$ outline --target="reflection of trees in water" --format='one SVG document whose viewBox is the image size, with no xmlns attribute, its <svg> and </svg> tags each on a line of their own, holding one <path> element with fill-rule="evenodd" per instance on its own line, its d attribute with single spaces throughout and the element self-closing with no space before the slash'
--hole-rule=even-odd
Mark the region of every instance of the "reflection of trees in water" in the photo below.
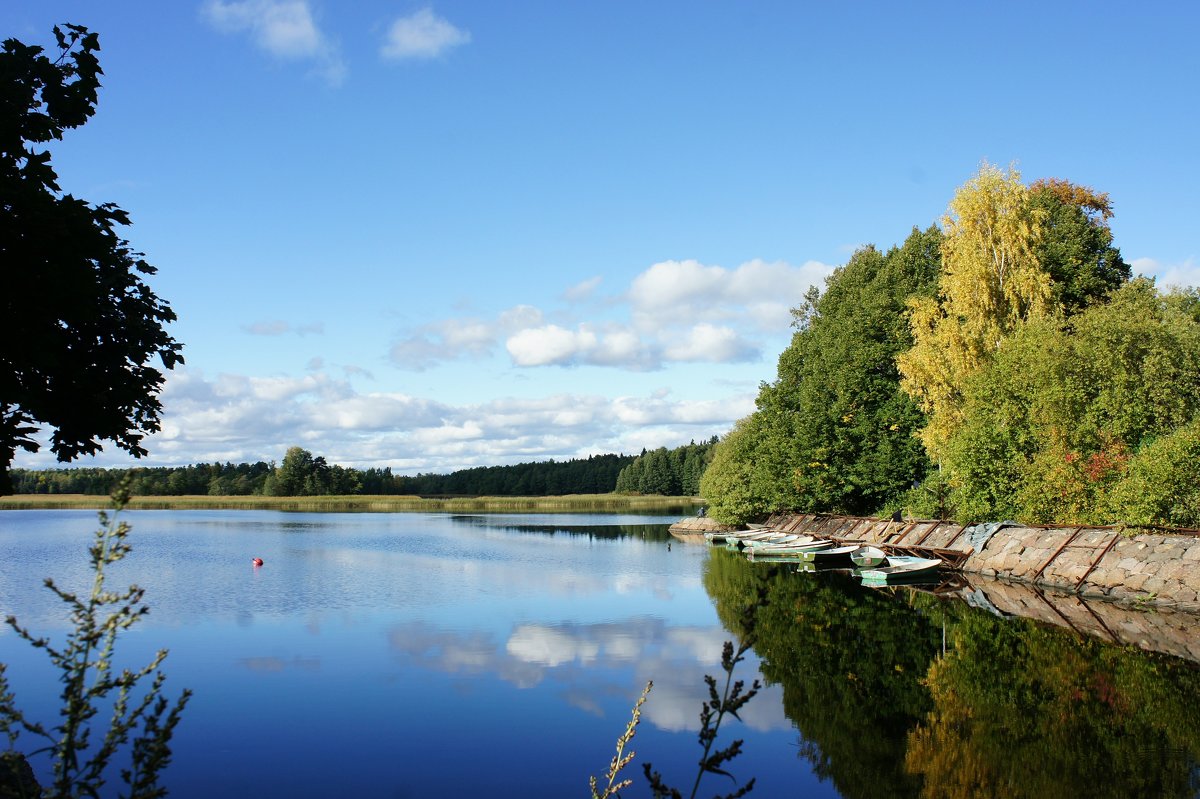
<svg viewBox="0 0 1200 799">
<path fill-rule="evenodd" d="M 629 538 L 641 538 L 654 541 L 672 541 L 676 540 L 668 533 L 669 525 L 661 523 L 651 524 L 619 524 L 583 525 L 564 523 L 505 522 L 494 517 L 482 516 L 457 515 L 452 517 L 456 523 L 524 533 L 537 533 L 549 535 L 562 534 L 606 539 Z"/>
<path fill-rule="evenodd" d="M 1183 661 L 1112 646 L 1023 620 L 999 621 L 980 613 L 965 614 L 953 632 L 954 649 L 931 668 L 927 679 L 935 707 L 909 737 L 908 768 L 925 776 L 925 796 L 934 799 L 983 796 L 1028 797 L 1189 797 L 1198 790 L 1193 770 L 1200 759 L 1200 669 Z"/>
<path fill-rule="evenodd" d="M 751 564 L 739 556 L 715 551 L 704 579 L 723 623 L 729 624 L 750 597 L 765 589 L 765 601 L 753 617 L 764 678 L 783 687 L 785 712 L 802 735 L 800 754 L 845 797 L 916 796 L 921 783 L 904 769 L 905 735 L 930 708 L 928 693 L 919 682 L 941 647 L 941 624 L 882 593 L 853 590 L 847 578 L 795 574 L 787 564 Z"/>
<path fill-rule="evenodd" d="M 724 626 L 740 637 L 752 623 L 765 678 L 783 688 L 785 712 L 802 734 L 800 754 L 845 797 L 897 796 L 948 799 L 956 797 L 1195 796 L 1200 750 L 1200 671 L 1189 662 L 1116 646 L 1022 619 L 1001 619 L 961 603 L 942 601 L 921 593 L 865 591 L 847 574 L 796 575 L 786 564 L 753 564 L 732 553 L 714 550 L 704 580 Z"/>
</svg>

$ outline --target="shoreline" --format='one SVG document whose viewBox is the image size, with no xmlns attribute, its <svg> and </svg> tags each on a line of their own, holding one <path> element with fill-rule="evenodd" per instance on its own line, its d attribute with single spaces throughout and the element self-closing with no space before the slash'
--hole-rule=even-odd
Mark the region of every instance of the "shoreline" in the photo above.
<svg viewBox="0 0 1200 799">
<path fill-rule="evenodd" d="M 777 513 L 767 520 L 767 526 L 781 532 L 806 533 L 843 542 L 860 542 L 884 546 L 891 551 L 944 559 L 952 569 L 1008 580 L 1088 598 L 1102 598 L 1151 607 L 1173 606 L 1194 613 L 1200 610 L 1200 530 L 1127 527 L 1101 527 L 1082 525 L 1027 525 L 1014 522 L 999 522 L 969 525 L 947 520 L 901 520 L 809 513 Z"/>
<path fill-rule="evenodd" d="M 463 497 L 431 498 L 401 495 L 357 495 L 294 497 L 248 496 L 133 496 L 126 507 L 130 510 L 261 510 L 323 512 L 531 512 L 691 513 L 702 504 L 700 498 L 604 494 L 536 497 Z M 111 508 L 111 498 L 98 495 L 47 494 L 0 495 L 0 511 L 58 509 L 104 510 Z"/>
</svg>

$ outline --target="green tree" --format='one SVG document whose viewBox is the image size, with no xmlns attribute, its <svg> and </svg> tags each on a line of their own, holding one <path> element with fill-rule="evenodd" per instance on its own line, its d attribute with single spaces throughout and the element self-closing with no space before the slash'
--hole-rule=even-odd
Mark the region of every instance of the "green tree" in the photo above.
<svg viewBox="0 0 1200 799">
<path fill-rule="evenodd" d="M 287 450 L 281 463 L 268 480 L 263 492 L 273 496 L 304 496 L 314 485 L 314 470 L 316 466 L 312 452 L 297 446 L 293 446 Z M 323 457 L 320 462 L 324 464 Z"/>
<path fill-rule="evenodd" d="M 943 221 L 945 236 L 942 247 L 943 267 L 936 299 L 917 297 L 910 300 L 914 346 L 898 358 L 904 388 L 930 416 L 921 436 L 930 455 L 940 462 L 944 447 L 964 420 L 964 385 L 993 359 L 1003 343 L 1027 322 L 1074 315 L 1104 300 L 1130 277 L 1130 269 L 1112 243 L 1111 206 L 1107 195 L 1060 179 L 1043 179 L 1026 188 L 1015 169 L 1007 173 L 985 163 L 976 177 L 958 190 Z"/>
<path fill-rule="evenodd" d="M 141 278 L 156 271 L 117 231 L 130 223 L 127 213 L 112 203 L 94 205 L 61 191 L 45 145 L 86 122 L 95 110 L 100 75 L 98 35 L 78 25 L 54 28 L 58 52 L 52 57 L 39 48 L 8 38 L 0 50 L 0 260 L 5 266 L 5 284 L 0 296 L 0 493 L 11 492 L 8 470 L 18 448 L 33 452 L 40 448 L 35 436 L 41 425 L 54 429 L 49 446 L 61 462 L 99 451 L 105 439 L 137 457 L 145 454 L 142 438 L 160 428 L 158 393 L 165 377 L 151 363 L 156 357 L 167 370 L 182 362 L 181 346 L 163 329 L 176 315 Z"/>
<path fill-rule="evenodd" d="M 872 246 L 862 248 L 828 278 L 824 293 L 811 292 L 794 312 L 798 329 L 779 361 L 776 381 L 761 386 L 754 414 L 718 445 L 700 489 L 716 519 L 735 524 L 780 508 L 868 513 L 897 500 L 927 469 L 928 461 L 915 434 L 925 420 L 911 398 L 901 390 L 895 357 L 913 344 L 906 319 L 906 299 L 913 295 L 932 295 L 939 274 L 940 232 L 933 227 L 924 231 L 914 229 L 903 245 L 882 253 Z"/>
<path fill-rule="evenodd" d="M 1144 446 L 1129 462 L 1128 468 L 1100 500 L 1101 505 L 1097 516 L 1130 524 L 1169 525 L 1193 528 L 1200 527 L 1200 420 L 1196 420 Z"/>
<path fill-rule="evenodd" d="M 765 414 L 755 413 L 738 421 L 733 428 L 715 447 L 712 460 L 701 479 L 700 490 L 708 505 L 710 516 L 721 523 L 736 524 L 766 516 L 775 509 L 796 507 L 801 500 L 789 480 L 779 478 L 780 470 L 787 470 L 794 459 L 787 440 L 770 435 L 765 426 Z"/>
<path fill-rule="evenodd" d="M 805 315 L 808 326 L 794 337 L 792 348 L 780 359 L 779 380 L 763 396 L 760 405 L 780 402 L 789 410 L 801 455 L 792 477 L 798 491 L 808 499 L 806 508 L 861 513 L 878 510 L 921 479 L 929 464 L 915 433 L 925 421 L 915 404 L 900 387 L 895 357 L 912 344 L 906 317 L 906 297 L 932 295 L 940 267 L 940 232 L 932 227 L 922 232 L 915 227 L 902 246 L 881 253 L 871 246 L 861 249 L 827 281 L 825 292 Z"/>
<path fill-rule="evenodd" d="M 638 489 L 640 493 L 645 494 L 672 496 L 678 495 L 680 491 L 678 482 L 672 472 L 671 459 L 666 448 L 662 447 L 649 452 L 645 457 L 645 462 Z"/>
<path fill-rule="evenodd" d="M 1127 520 L 1110 516 L 1118 508 L 1134 508 L 1127 499 L 1111 505 L 1104 498 L 1118 483 L 1129 459 L 1147 462 L 1141 450 L 1200 416 L 1200 324 L 1196 320 L 1197 297 L 1186 295 L 1160 295 L 1151 282 L 1141 278 L 1118 289 L 1107 303 L 1093 305 L 1070 319 L 1045 319 L 1027 325 L 1007 340 L 992 362 L 963 383 L 963 423 L 945 445 L 942 464 L 954 488 L 959 517 L 975 519 L 1011 517 L 1034 522 L 1108 523 Z M 1156 497 L 1172 494 L 1168 483 L 1155 478 Z"/>
<path fill-rule="evenodd" d="M 681 490 L 683 495 L 690 496 L 698 496 L 700 491 L 699 485 L 707 463 L 706 455 L 709 447 L 705 445 L 698 445 L 692 444 L 687 449 L 682 462 L 682 483 Z"/>
<path fill-rule="evenodd" d="M 961 385 L 966 378 L 984 364 L 1023 320 L 1045 316 L 1051 311 L 1051 278 L 1039 261 L 1037 247 L 1043 236 L 1045 212 L 1030 202 L 1029 192 L 1015 169 L 1007 172 L 984 162 L 978 174 L 957 191 L 943 220 L 942 271 L 937 298 L 917 297 L 910 300 L 913 347 L 898 358 L 904 388 L 930 416 L 921 437 L 930 455 L 939 460 L 942 446 L 962 421 Z"/>
<path fill-rule="evenodd" d="M 1108 223 L 1113 214 L 1108 195 L 1059 179 L 1052 178 L 1037 180 L 1031 185 L 1029 199 L 1037 215 L 1041 218 L 1044 232 L 1036 246 L 1037 259 L 1052 281 L 1052 304 L 1069 316 L 1105 298 L 1108 294 L 1130 279 L 1130 268 L 1113 244 L 1113 235 Z"/>
</svg>

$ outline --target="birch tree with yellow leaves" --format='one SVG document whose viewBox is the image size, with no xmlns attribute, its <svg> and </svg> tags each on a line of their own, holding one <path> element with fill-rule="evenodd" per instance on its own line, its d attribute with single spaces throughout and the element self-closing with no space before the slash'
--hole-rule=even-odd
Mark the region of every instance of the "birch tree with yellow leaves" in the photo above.
<svg viewBox="0 0 1200 799">
<path fill-rule="evenodd" d="M 1030 192 L 1015 169 L 1006 171 L 985 162 L 976 176 L 958 189 L 943 220 L 942 271 L 937 299 L 914 297 L 908 303 L 914 347 L 898 357 L 902 387 L 929 416 L 920 436 L 931 458 L 938 461 L 941 448 L 962 422 L 962 383 L 988 361 L 1008 336 L 1026 319 L 1043 317 L 1051 312 L 1052 282 L 1036 253 L 1043 231 L 1044 211 L 1030 202 Z"/>
</svg>

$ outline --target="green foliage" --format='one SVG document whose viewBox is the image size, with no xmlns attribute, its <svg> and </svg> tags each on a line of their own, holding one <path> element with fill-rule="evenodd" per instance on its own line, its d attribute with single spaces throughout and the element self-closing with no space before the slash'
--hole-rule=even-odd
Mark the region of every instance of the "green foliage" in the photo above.
<svg viewBox="0 0 1200 799">
<path fill-rule="evenodd" d="M 701 479 L 700 490 L 708 505 L 708 514 L 719 523 L 735 525 L 747 520 L 764 517 L 777 508 L 794 507 L 801 501 L 789 480 L 779 478 L 788 472 L 790 463 L 794 463 L 789 439 L 773 436 L 766 429 L 766 416 L 760 412 L 736 422 L 734 429 L 715 446 L 712 460 Z"/>
<path fill-rule="evenodd" d="M 613 492 L 619 472 L 634 459 L 630 456 L 610 454 L 572 460 L 472 468 L 447 474 L 393 475 L 390 468 L 355 469 L 327 464 L 322 456 L 307 455 L 294 455 L 281 484 L 275 465 L 262 462 L 251 464 L 214 463 L 186 466 L 125 469 L 79 468 L 43 470 L 13 469 L 12 476 L 15 494 L 75 494 L 106 495 L 127 474 L 133 491 L 141 496 L 206 495 L 210 496 L 397 495 L 452 496 L 558 496 L 572 494 L 599 494 Z"/>
<path fill-rule="evenodd" d="M 314 457 L 311 452 L 299 447 L 288 448 L 281 465 L 266 478 L 262 491 L 269 496 L 309 496 L 357 494 L 361 492 L 361 483 L 354 471 L 335 465 L 330 467 L 322 456 Z"/>
<path fill-rule="evenodd" d="M 1029 201 L 1042 219 L 1043 234 L 1036 247 L 1037 259 L 1052 281 L 1052 302 L 1066 314 L 1070 315 L 1105 299 L 1107 295 L 1130 279 L 1130 267 L 1112 243 L 1113 237 L 1107 221 L 1112 215 L 1108 195 L 1059 179 L 1043 179 L 1032 184 Z"/>
<path fill-rule="evenodd" d="M 979 370 L 987 367 L 1009 338 L 1027 324 L 1069 316 L 1102 301 L 1129 278 L 1130 269 L 1114 246 L 1107 222 L 1112 213 L 1107 196 L 1059 179 L 1042 180 L 1027 188 L 1015 170 L 1006 173 L 985 163 L 976 177 L 958 190 L 944 219 L 943 268 L 936 301 L 918 297 L 910 300 L 914 346 L 898 357 L 904 387 L 930 416 L 920 435 L 933 459 L 942 461 L 946 444 L 966 421 L 963 386 Z"/>
<path fill-rule="evenodd" d="M 992 361 L 963 384 L 963 423 L 946 445 L 941 465 L 954 488 L 954 502 L 962 518 L 971 520 L 1011 518 L 1034 522 L 1119 523 L 1125 510 L 1141 515 L 1127 486 L 1120 501 L 1104 499 L 1117 486 L 1131 457 L 1138 462 L 1140 486 L 1151 491 L 1143 508 L 1183 495 L 1160 469 L 1154 478 L 1140 449 L 1194 420 L 1200 412 L 1200 327 L 1195 318 L 1195 299 L 1184 295 L 1161 296 L 1149 281 L 1136 280 L 1113 292 L 1108 303 L 1091 305 L 1068 321 L 1062 319 L 1031 321 L 1013 334 Z M 1182 509 L 1174 518 L 1190 515 Z"/>
<path fill-rule="evenodd" d="M 666 496 L 698 496 L 700 492 L 700 482 L 718 440 L 714 437 L 709 441 L 700 445 L 692 441 L 687 445 L 673 449 L 661 448 L 651 451 L 645 451 L 618 473 L 615 491 L 620 493 L 656 494 Z"/>
<path fill-rule="evenodd" d="M 889 517 L 898 512 L 907 517 L 922 519 L 964 519 L 969 518 L 964 514 L 960 514 L 953 503 L 953 491 L 945 474 L 939 468 L 928 472 L 924 478 L 911 489 L 885 505 L 880 515 Z"/>
<path fill-rule="evenodd" d="M 531 462 L 505 466 L 476 467 L 445 474 L 419 474 L 414 477 L 400 476 L 393 478 L 393 490 L 389 493 L 431 496 L 551 496 L 574 494 L 602 494 L 614 491 L 620 471 L 634 460 L 631 455 L 605 454 L 564 461 Z"/>
<path fill-rule="evenodd" d="M 823 295 L 811 291 L 794 313 L 798 330 L 779 360 L 777 379 L 760 387 L 756 411 L 719 443 L 700 488 L 715 520 L 734 525 L 786 510 L 861 514 L 891 511 L 975 521 L 1008 518 L 1044 523 L 1164 523 L 1200 525 L 1192 490 L 1191 432 L 1174 433 L 1200 416 L 1200 293 L 1162 294 L 1145 278 L 1129 282 L 1130 269 L 1113 243 L 1108 195 L 1055 178 L 1024 186 L 1019 175 L 987 165 L 952 198 L 944 230 L 914 231 L 902 247 L 885 254 L 866 246 L 830 277 Z M 938 463 L 934 471 L 914 431 Z"/>
<path fill-rule="evenodd" d="M 935 227 L 924 231 L 914 230 L 901 247 L 881 253 L 873 247 L 864 247 L 828 278 L 824 294 L 809 294 L 804 305 L 794 311 L 799 329 L 779 359 L 777 380 L 761 387 L 755 412 L 720 443 L 700 488 L 715 518 L 725 523 L 739 523 L 781 508 L 862 513 L 878 509 L 895 499 L 922 477 L 929 464 L 914 434 L 925 420 L 910 398 L 900 388 L 895 356 L 912 346 L 904 301 L 910 295 L 932 292 L 938 275 L 940 234 Z"/>
<path fill-rule="evenodd" d="M 49 577 L 44 584 L 68 606 L 74 627 L 61 647 L 34 635 L 10 615 L 5 619 L 21 639 L 46 652 L 52 666 L 60 672 L 62 706 L 56 727 L 27 718 L 16 706 L 0 663 L 0 731 L 6 734 L 12 751 L 24 732 L 44 742 L 53 764 L 52 784 L 44 789 L 46 797 L 100 796 L 118 755 L 127 754 L 130 764 L 119 769 L 121 780 L 128 787 L 130 799 L 148 799 L 167 795 L 158 782 L 160 772 L 171 762 L 170 739 L 192 692 L 185 690 L 173 705 L 163 694 L 165 675 L 159 668 L 168 653 L 161 649 L 150 663 L 136 670 L 115 671 L 114 660 L 117 638 L 149 611 L 142 599 L 145 591 L 134 585 L 119 593 L 106 590 L 106 569 L 129 554 L 128 525 L 116 518 L 128 500 L 128 492 L 122 487 L 113 495 L 113 516 L 100 512 L 100 527 L 89 550 L 94 578 L 90 595 L 84 599 L 57 586 Z M 111 712 L 107 729 L 94 725 L 94 719 L 100 711 Z M 147 689 L 142 684 L 146 678 L 152 678 Z"/>
<path fill-rule="evenodd" d="M 41 48 L 8 38 L 0 50 L 0 260 L 5 266 L 5 286 L 0 295 L 0 493 L 11 493 L 7 471 L 18 447 L 32 453 L 41 447 L 35 436 L 41 424 L 53 429 L 50 447 L 61 462 L 99 451 L 105 439 L 137 457 L 147 454 L 141 439 L 160 428 L 158 393 L 165 377 L 149 363 L 157 359 L 167 370 L 182 362 L 181 347 L 163 328 L 176 317 L 167 303 L 156 296 L 142 278 L 157 271 L 118 234 L 130 222 L 127 213 L 113 204 L 94 205 L 61 192 L 45 144 L 84 124 L 95 111 L 100 76 L 98 35 L 78 25 L 53 29 L 59 52 L 51 58 Z"/>
<path fill-rule="evenodd" d="M 1200 420 L 1196 420 L 1146 445 L 1129 461 L 1127 469 L 1102 499 L 1098 516 L 1134 525 L 1168 525 L 1192 528 L 1200 527 Z"/>
</svg>

